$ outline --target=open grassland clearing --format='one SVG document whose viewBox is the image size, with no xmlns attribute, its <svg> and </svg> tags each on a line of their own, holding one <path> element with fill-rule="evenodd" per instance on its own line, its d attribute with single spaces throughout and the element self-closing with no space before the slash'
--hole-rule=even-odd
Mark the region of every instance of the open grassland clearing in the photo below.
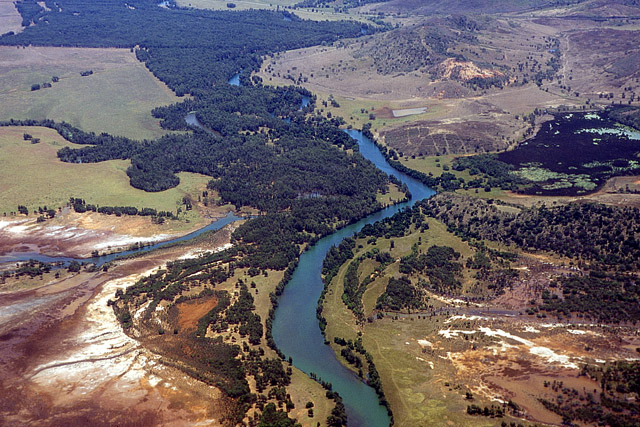
<svg viewBox="0 0 640 427">
<path fill-rule="evenodd" d="M 65 121 L 85 131 L 104 132 L 136 139 L 151 139 L 163 136 L 167 132 L 159 127 L 159 121 L 151 116 L 151 110 L 156 107 L 178 102 L 179 98 L 144 67 L 128 49 L 102 49 L 47 47 L 17 47 L 1 46 L 0 51 L 0 95 L 3 101 L 0 107 L 0 120 L 19 119 L 51 119 L 57 121 Z M 82 72 L 93 71 L 91 75 L 81 76 Z M 32 85 L 40 85 L 40 90 L 32 90 Z M 43 87 L 44 82 L 52 87 Z M 56 76 L 59 81 L 51 81 Z"/>
<path fill-rule="evenodd" d="M 627 329 L 620 330 L 585 326 L 550 325 L 506 317 L 491 313 L 485 316 L 441 316 L 399 315 L 395 317 L 388 316 L 365 326 L 364 341 L 366 348 L 375 355 L 376 365 L 381 375 L 387 397 L 392 403 L 395 421 L 400 425 L 418 425 L 440 413 L 464 419 L 462 414 L 469 405 L 476 405 L 481 408 L 495 406 L 505 414 L 505 418 L 490 419 L 477 414 L 473 420 L 459 421 L 455 425 L 484 423 L 498 425 L 512 417 L 550 424 L 560 423 L 561 417 L 545 408 L 538 399 L 554 399 L 558 393 L 555 384 L 560 383 L 560 389 L 587 391 L 594 395 L 593 390 L 601 389 L 598 381 L 579 376 L 580 371 L 577 367 L 584 363 L 601 365 L 605 362 L 638 356 L 624 346 L 639 344 L 633 330 Z"/>
<path fill-rule="evenodd" d="M 405 193 L 402 192 L 397 185 L 393 184 L 389 184 L 389 190 L 385 193 L 379 193 L 377 196 L 377 201 L 383 205 L 391 205 L 397 203 L 401 200 L 405 199 L 406 197 Z"/>
<path fill-rule="evenodd" d="M 79 147 L 67 141 L 55 131 L 49 128 L 16 126 L 18 127 L 0 127 L 0 156 L 3 166 L 0 172 L 0 187 L 3 196 L 0 202 L 0 212 L 4 212 L 8 215 L 12 212 L 17 212 L 17 205 L 25 205 L 31 212 L 41 206 L 55 209 L 65 206 L 71 197 L 82 198 L 88 203 L 104 206 L 134 206 L 140 208 L 146 207 L 173 212 L 182 205 L 182 199 L 186 196 L 196 199 L 210 179 L 203 175 L 188 173 L 179 173 L 181 182 L 179 186 L 165 191 L 152 193 L 131 187 L 126 171 L 130 161 L 115 160 L 90 164 L 78 164 L 64 163 L 57 158 L 56 152 L 63 147 Z M 25 133 L 39 139 L 39 143 L 23 139 Z"/>
<path fill-rule="evenodd" d="M 266 0 L 235 0 L 231 2 L 224 0 L 179 0 L 175 3 L 182 7 L 191 7 L 199 9 L 240 11 L 260 9 L 273 10 L 286 10 L 305 20 L 323 21 L 350 20 L 360 21 L 370 23 L 368 20 L 373 15 L 369 16 L 351 11 L 339 12 L 333 9 L 317 8 L 293 8 L 300 1 L 296 0 L 278 0 L 274 1 Z M 234 6 L 229 7 L 230 3 Z"/>
<path fill-rule="evenodd" d="M 21 24 L 22 18 L 16 8 L 14 3 L 11 1 L 4 1 L 0 3 L 0 34 L 4 34 L 11 31 L 15 33 L 20 32 L 22 28 Z"/>
</svg>

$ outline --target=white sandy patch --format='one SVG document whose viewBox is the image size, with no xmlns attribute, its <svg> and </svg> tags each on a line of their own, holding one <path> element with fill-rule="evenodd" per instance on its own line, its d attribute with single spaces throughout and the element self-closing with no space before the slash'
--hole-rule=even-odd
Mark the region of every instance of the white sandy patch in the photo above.
<svg viewBox="0 0 640 427">
<path fill-rule="evenodd" d="M 417 341 L 420 346 L 425 347 L 433 347 L 433 344 L 430 342 L 426 340 L 422 340 L 422 339 Z"/>
<path fill-rule="evenodd" d="M 22 234 L 26 232 L 30 227 L 31 226 L 25 225 L 13 225 L 6 227 L 5 230 L 11 233 L 16 234 Z"/>
<path fill-rule="evenodd" d="M 220 246 L 212 250 L 211 249 L 197 248 L 191 250 L 186 253 L 178 258 L 180 260 L 191 259 L 209 255 L 215 253 L 231 248 L 234 244 L 228 243 Z"/>
<path fill-rule="evenodd" d="M 516 349 L 519 347 L 518 346 L 506 343 L 507 342 L 502 341 L 496 345 L 487 347 L 487 349 L 492 351 L 493 355 L 496 356 L 500 353 L 503 353 L 511 349 Z"/>
<path fill-rule="evenodd" d="M 113 280 L 105 284 L 99 294 L 88 306 L 85 331 L 68 339 L 74 346 L 74 350 L 63 358 L 38 366 L 34 371 L 33 380 L 42 385 L 52 385 L 66 391 L 65 395 L 85 395 L 104 385 L 108 381 L 119 379 L 116 386 L 124 392 L 137 389 L 141 378 L 147 375 L 148 357 L 138 342 L 126 335 L 123 331 L 111 307 L 107 306 L 107 302 L 118 289 L 123 289 L 134 284 L 142 277 L 153 273 L 157 267 L 144 273 Z"/>
<path fill-rule="evenodd" d="M 480 320 L 487 320 L 488 318 L 484 316 L 473 315 L 469 316 L 465 315 L 455 315 L 451 317 L 444 321 L 445 324 L 451 323 L 452 321 L 459 320 L 467 320 L 471 321 Z"/>
<path fill-rule="evenodd" d="M 416 356 L 416 358 L 419 362 L 420 361 L 427 363 L 430 368 L 430 369 L 434 369 L 434 363 L 432 361 L 428 361 L 423 358 Z"/>
<path fill-rule="evenodd" d="M 532 326 L 526 326 L 524 331 L 530 333 L 540 333 L 540 330 L 539 330 Z"/>
<path fill-rule="evenodd" d="M 162 379 L 154 375 L 151 375 L 148 377 L 148 381 L 151 386 L 152 387 L 156 387 L 162 380 Z M 167 386 L 169 385 L 167 384 L 166 384 Z"/>
<path fill-rule="evenodd" d="M 462 306 L 467 306 L 467 304 L 470 306 L 479 307 L 483 307 L 484 305 L 483 304 L 470 302 L 459 299 L 451 298 L 444 297 L 430 292 L 430 296 L 438 300 L 447 304 L 453 305 L 457 307 Z"/>
<path fill-rule="evenodd" d="M 133 316 L 135 320 L 139 320 L 141 316 L 148 306 L 150 305 L 151 301 L 152 300 L 148 300 L 148 301 L 141 305 L 139 309 L 137 310 L 136 311 Z"/>
<path fill-rule="evenodd" d="M 439 331 L 439 335 L 441 335 L 449 339 L 451 338 L 460 336 L 460 334 L 463 334 L 470 335 L 474 334 L 478 331 L 474 331 L 456 330 L 447 329 L 445 330 L 441 330 Z"/>
<path fill-rule="evenodd" d="M 0 230 L 2 230 L 8 227 L 13 227 L 17 225 L 21 224 L 27 221 L 28 220 L 20 220 L 14 221 L 0 220 Z"/>
<path fill-rule="evenodd" d="M 137 237 L 126 235 L 117 236 L 111 237 L 107 240 L 95 243 L 94 247 L 97 250 L 102 250 L 106 249 L 110 247 L 119 247 L 132 245 L 138 243 L 145 244 L 150 243 L 154 243 L 170 239 L 174 236 L 167 234 L 160 234 L 152 237 Z"/>
<path fill-rule="evenodd" d="M 533 342 L 524 338 L 511 334 L 500 329 L 495 330 L 485 327 L 480 327 L 479 330 L 488 336 L 494 337 L 498 336 L 510 339 L 520 343 L 528 347 L 530 353 L 546 359 L 548 362 L 561 364 L 564 367 L 575 369 L 579 369 L 575 363 L 571 362 L 568 356 L 558 354 L 549 348 L 538 346 Z"/>
</svg>

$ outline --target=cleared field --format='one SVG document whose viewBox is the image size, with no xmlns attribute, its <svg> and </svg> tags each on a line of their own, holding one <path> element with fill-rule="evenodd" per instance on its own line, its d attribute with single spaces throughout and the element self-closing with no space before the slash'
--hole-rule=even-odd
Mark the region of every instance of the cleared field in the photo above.
<svg viewBox="0 0 640 427">
<path fill-rule="evenodd" d="M 105 49 L 38 47 L 17 48 L 13 47 L 0 47 L 0 120 L 17 119 L 50 119 L 67 122 L 86 131 L 105 132 L 137 139 L 154 139 L 166 133 L 159 125 L 159 121 L 151 116 L 150 112 L 154 107 L 175 103 L 181 99 L 156 78 L 127 49 Z M 32 91 L 33 84 L 51 83 L 51 87 Z M 81 77 L 80 72 L 93 71 L 91 75 Z M 60 81 L 51 82 L 55 75 Z"/>
<path fill-rule="evenodd" d="M 16 33 L 21 31 L 21 25 L 22 19 L 15 6 L 12 1 L 2 1 L 0 4 L 0 34 L 4 34 L 8 32 L 12 31 Z"/>
<path fill-rule="evenodd" d="M 353 20 L 360 21 L 366 21 L 368 17 L 355 13 L 351 13 L 335 12 L 332 8 L 294 9 L 290 8 L 300 1 L 296 0 L 279 0 L 275 1 L 263 0 L 235 0 L 231 2 L 226 0 L 177 0 L 177 5 L 181 7 L 191 7 L 199 9 L 220 10 L 230 10 L 237 11 L 257 9 L 276 10 L 282 10 L 286 8 L 291 12 L 303 19 L 318 21 Z M 235 5 L 231 8 L 227 7 L 230 3 Z"/>
<path fill-rule="evenodd" d="M 18 204 L 27 206 L 30 210 L 45 205 L 51 208 L 56 208 L 64 205 L 70 197 L 84 198 L 87 202 L 99 205 L 149 207 L 161 210 L 175 211 L 180 204 L 183 196 L 192 194 L 196 199 L 198 193 L 206 184 L 210 178 L 203 175 L 188 173 L 179 173 L 181 182 L 178 187 L 157 193 L 150 193 L 131 187 L 126 171 L 130 161 L 115 160 L 94 164 L 70 164 L 59 161 L 56 154 L 59 149 L 66 146 L 77 147 L 63 139 L 58 133 L 51 129 L 38 127 L 0 127 L 0 134 L 0 180 L 0 212 L 16 212 Z M 23 133 L 28 133 L 35 138 L 40 138 L 42 142 L 35 144 L 23 139 Z"/>
</svg>

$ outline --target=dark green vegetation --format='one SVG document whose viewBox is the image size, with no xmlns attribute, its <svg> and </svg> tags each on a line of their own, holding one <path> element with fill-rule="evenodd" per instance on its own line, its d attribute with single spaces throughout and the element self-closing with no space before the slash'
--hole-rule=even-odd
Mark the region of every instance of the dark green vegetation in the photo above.
<svg viewBox="0 0 640 427">
<path fill-rule="evenodd" d="M 162 355 L 165 363 L 178 368 L 206 383 L 219 387 L 230 398 L 234 399 L 235 409 L 229 421 L 234 423 L 243 417 L 248 407 L 254 404 L 263 409 L 264 423 L 273 417 L 288 419 L 285 412 L 271 413 L 264 404 L 270 399 L 291 406 L 290 399 L 285 387 L 290 383 L 291 370 L 284 368 L 281 360 L 266 357 L 260 346 L 264 334 L 260 316 L 253 312 L 255 308 L 249 289 L 242 281 L 237 281 L 238 296 L 233 303 L 229 292 L 213 289 L 219 284 L 230 278 L 237 264 L 233 260 L 238 251 L 232 250 L 197 259 L 169 263 L 166 269 L 141 279 L 124 292 L 118 291 L 115 300 L 110 302 L 123 326 L 127 328 L 134 326 L 131 314 L 148 300 L 149 304 L 136 327 L 152 336 L 149 344 L 153 350 Z M 216 303 L 214 307 L 198 320 L 196 329 L 179 329 L 179 306 L 190 301 L 214 299 Z M 241 339 L 246 337 L 247 341 L 242 345 L 224 343 L 220 334 L 235 326 Z M 167 304 L 167 314 L 159 331 L 157 320 L 153 316 L 157 306 L 162 303 Z M 248 375 L 254 377 L 258 394 L 251 393 L 247 380 Z M 193 289 L 204 289 L 197 294 L 186 295 Z M 164 329 L 173 330 L 173 334 L 165 334 Z"/>
<path fill-rule="evenodd" d="M 199 89 L 207 91 L 215 84 L 222 84 L 242 69 L 248 73 L 260 64 L 260 56 L 272 52 L 319 44 L 345 36 L 356 36 L 360 34 L 360 25 L 341 22 L 323 22 L 303 21 L 294 17 L 290 22 L 283 19 L 283 14 L 260 11 L 250 11 L 239 14 L 188 9 L 168 9 L 158 7 L 156 2 L 147 0 L 90 2 L 67 0 L 46 3 L 50 11 L 45 11 L 33 0 L 23 0 L 18 8 L 39 9 L 38 13 L 29 12 L 27 19 L 36 23 L 17 34 L 3 37 L 2 44 L 21 45 L 31 44 L 48 46 L 115 47 L 133 48 L 139 46 L 138 56 L 156 76 L 165 82 L 180 95 Z"/>
<path fill-rule="evenodd" d="M 419 254 L 417 244 L 412 249 L 411 254 L 401 259 L 400 266 L 400 272 L 406 274 L 423 273 L 428 277 L 430 282 L 428 286 L 430 289 L 438 293 L 450 293 L 460 289 L 461 285 L 459 278 L 463 265 L 456 261 L 460 258 L 460 253 L 454 251 L 451 247 L 443 246 L 432 246 L 428 249 L 426 254 Z"/>
<path fill-rule="evenodd" d="M 594 191 L 608 179 L 614 176 L 637 174 L 640 167 L 638 156 L 640 152 L 640 132 L 619 125 L 616 120 L 632 125 L 638 125 L 637 112 L 632 109 L 624 108 L 596 114 L 590 113 L 572 113 L 556 114 L 554 120 L 544 124 L 535 137 L 521 144 L 513 150 L 494 155 L 483 155 L 457 159 L 453 166 L 455 170 L 469 170 L 470 174 L 479 177 L 465 185 L 470 188 L 497 187 L 527 194 L 548 195 L 578 195 Z"/>
<path fill-rule="evenodd" d="M 345 23 L 312 23 L 282 20 L 282 14 L 263 12 L 232 13 L 159 8 L 152 2 L 88 4 L 61 3 L 20 34 L 1 38 L 4 44 L 42 44 L 46 45 L 139 47 L 138 56 L 152 72 L 180 94 L 191 93 L 194 99 L 155 111 L 168 129 L 188 129 L 183 116 L 194 108 L 204 125 L 219 132 L 221 137 L 199 130 L 188 134 L 167 136 L 155 141 L 136 142 L 125 138 L 87 134 L 64 124 L 45 123 L 73 142 L 91 145 L 79 150 L 61 150 L 58 157 L 67 162 L 97 162 L 112 159 L 131 159 L 132 165 L 127 172 L 134 187 L 150 191 L 163 190 L 179 184 L 175 173 L 181 171 L 197 172 L 212 176 L 211 188 L 218 190 L 223 200 L 238 205 L 250 205 L 276 216 L 251 222 L 236 234 L 247 242 L 262 244 L 251 246 L 250 253 L 263 253 L 251 259 L 254 265 L 284 269 L 300 252 L 295 246 L 309 240 L 315 235 L 328 233 L 335 224 L 351 222 L 378 208 L 374 194 L 386 187 L 387 179 L 358 154 L 347 154 L 346 149 L 357 150 L 357 144 L 336 127 L 337 121 L 329 122 L 317 117 L 306 118 L 298 112 L 304 91 L 290 88 L 274 89 L 250 82 L 246 77 L 260 63 L 260 55 L 277 50 L 300 47 L 360 34 L 360 25 Z M 225 81 L 239 70 L 244 70 L 243 86 L 233 88 Z M 281 235 L 273 235 L 274 226 L 279 226 Z M 294 116 L 289 123 L 277 117 Z"/>
<path fill-rule="evenodd" d="M 584 365 L 581 374 L 600 383 L 600 389 L 586 390 L 579 390 L 565 386 L 561 381 L 545 382 L 545 386 L 556 394 L 555 398 L 540 399 L 541 403 L 548 409 L 562 416 L 564 424 L 571 425 L 574 421 L 592 424 L 616 426 L 637 426 L 640 419 L 640 406 L 638 402 L 640 395 L 640 362 L 614 362 L 602 366 Z"/>
<path fill-rule="evenodd" d="M 640 108 L 636 107 L 622 107 L 614 109 L 610 113 L 610 117 L 615 120 L 628 126 L 638 129 L 640 129 Z"/>
<path fill-rule="evenodd" d="M 385 397 L 381 381 L 373 360 L 373 356 L 366 350 L 362 342 L 361 336 L 355 340 L 346 340 L 343 338 L 335 337 L 334 342 L 343 348 L 340 351 L 341 356 L 351 365 L 358 369 L 358 376 L 364 379 L 364 374 L 363 367 L 367 371 L 367 383 L 375 390 L 381 405 L 387 408 L 388 413 L 391 418 L 391 425 L 393 425 L 393 415 L 388 402 Z M 364 356 L 365 362 L 362 361 L 362 356 Z"/>
<path fill-rule="evenodd" d="M 371 251 L 358 257 L 350 263 L 344 278 L 344 292 L 342 296 L 343 301 L 348 308 L 355 314 L 359 321 L 364 321 L 365 316 L 363 311 L 362 300 L 362 296 L 368 285 L 373 282 L 384 269 L 394 260 L 388 252 L 380 252 L 377 248 Z M 358 271 L 360 264 L 364 259 L 372 259 L 377 263 L 374 273 L 360 281 Z"/>
<path fill-rule="evenodd" d="M 82 213 L 89 211 L 118 216 L 127 215 L 152 216 L 155 222 L 163 222 L 165 218 L 174 219 L 178 218 L 171 212 L 163 211 L 158 211 L 152 208 L 143 208 L 139 209 L 131 206 L 98 206 L 91 204 L 87 204 L 84 199 L 71 197 L 69 203 L 75 212 Z"/>
<path fill-rule="evenodd" d="M 524 209 L 517 214 L 502 212 L 489 202 L 458 196 L 439 196 L 424 203 L 428 214 L 445 223 L 449 228 L 465 238 L 486 239 L 495 241 L 529 250 L 550 251 L 574 259 L 583 266 L 595 269 L 614 271 L 637 271 L 640 266 L 640 209 L 627 207 L 615 207 L 592 203 L 580 204 L 576 203 L 551 207 L 541 206 Z"/>
<path fill-rule="evenodd" d="M 634 274 L 640 267 L 640 210 L 628 207 L 615 207 L 592 203 L 560 205 L 549 208 L 543 205 L 522 210 L 518 213 L 507 213 L 486 201 L 451 195 L 441 195 L 422 203 L 426 213 L 445 223 L 451 231 L 470 241 L 485 239 L 516 247 L 528 251 L 539 251 L 555 253 L 571 259 L 583 270 L 591 271 L 590 275 L 563 277 L 551 283 L 551 291 L 545 291 L 542 296 L 542 303 L 538 309 L 560 316 L 576 315 L 583 318 L 600 322 L 635 322 L 640 320 L 640 313 L 637 309 L 640 296 L 638 277 Z"/>
<path fill-rule="evenodd" d="M 435 196 L 380 222 L 366 227 L 352 239 L 347 239 L 329 252 L 324 265 L 325 282 L 329 284 L 343 264 L 350 262 L 345 274 L 343 301 L 362 322 L 368 314 L 362 312 L 362 295 L 369 283 L 388 274 L 387 267 L 397 262 L 399 275 L 391 273 L 384 293 L 379 297 L 376 309 L 384 311 L 406 311 L 425 310 L 429 308 L 424 290 L 441 295 L 459 295 L 471 300 L 481 295 L 498 296 L 518 281 L 519 273 L 510 264 L 518 259 L 517 254 L 488 247 L 485 241 L 492 241 L 525 251 L 554 253 L 568 258 L 588 274 L 556 278 L 528 314 L 543 312 L 560 317 L 576 316 L 591 321 L 609 323 L 640 321 L 640 298 L 639 279 L 634 273 L 640 266 L 640 210 L 628 207 L 615 207 L 590 203 L 503 210 L 495 202 L 447 193 Z M 428 229 L 425 217 L 432 217 L 444 223 L 450 232 L 462 238 L 474 252 L 465 259 L 451 247 L 430 244 L 421 232 Z M 375 248 L 359 255 L 355 248 L 366 243 L 375 244 L 377 239 L 407 236 L 420 233 L 410 252 L 398 261 Z M 374 273 L 359 281 L 360 263 L 367 258 L 376 262 Z M 474 279 L 468 288 L 463 288 L 463 283 L 470 278 Z M 322 311 L 320 306 L 318 316 L 323 323 Z"/>
<path fill-rule="evenodd" d="M 396 311 L 407 310 L 410 312 L 413 310 L 419 310 L 425 308 L 423 300 L 423 296 L 419 290 L 411 284 L 411 280 L 404 275 L 397 279 L 393 277 L 389 278 L 385 292 L 379 297 L 376 304 L 376 308 L 380 310 L 391 311 Z"/>
<path fill-rule="evenodd" d="M 464 178 L 459 178 L 449 172 L 443 172 L 440 176 L 436 177 L 431 176 L 424 173 L 407 167 L 399 161 L 399 154 L 394 150 L 377 142 L 371 131 L 371 124 L 368 123 L 363 126 L 362 133 L 374 142 L 390 165 L 395 169 L 421 182 L 430 188 L 440 191 L 452 191 L 463 187 L 465 183 Z"/>
<path fill-rule="evenodd" d="M 31 259 L 26 262 L 19 264 L 13 273 L 14 278 L 15 277 L 27 276 L 31 278 L 40 276 L 51 271 L 52 267 L 51 263 L 46 263 L 42 262 L 32 259 Z M 3 272 L 0 280 L 4 280 L 12 276 L 12 272 L 7 272 Z"/>
<path fill-rule="evenodd" d="M 637 278 L 624 276 L 614 276 L 593 272 L 588 276 L 575 276 L 559 278 L 549 286 L 562 291 L 561 295 L 545 290 L 542 295 L 542 303 L 539 307 L 540 311 L 545 311 L 558 316 L 569 316 L 572 312 L 588 321 L 603 323 L 636 322 L 640 319 L 640 283 Z"/>
</svg>

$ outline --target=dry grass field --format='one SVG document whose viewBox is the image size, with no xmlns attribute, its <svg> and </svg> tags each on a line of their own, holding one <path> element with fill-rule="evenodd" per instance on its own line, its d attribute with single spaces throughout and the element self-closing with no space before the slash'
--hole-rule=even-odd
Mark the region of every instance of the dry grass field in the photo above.
<svg viewBox="0 0 640 427">
<path fill-rule="evenodd" d="M 15 6 L 13 1 L 4 1 L 0 2 L 0 34 L 4 34 L 8 32 L 12 31 L 16 33 L 20 31 L 22 27 L 21 26 L 22 19 Z"/>
<path fill-rule="evenodd" d="M 0 46 L 0 120 L 17 119 L 50 119 L 67 122 L 86 131 L 105 132 L 137 139 L 154 139 L 166 133 L 159 125 L 159 121 L 151 116 L 151 110 L 158 106 L 171 104 L 180 100 L 172 91 L 154 77 L 128 49 L 105 49 L 38 47 L 17 48 Z M 31 91 L 32 84 L 51 83 L 51 87 Z M 80 72 L 92 70 L 92 75 L 82 77 Z M 59 78 L 59 82 L 51 82 L 54 76 Z"/>
<path fill-rule="evenodd" d="M 283 10 L 287 9 L 302 19 L 318 21 L 353 20 L 365 22 L 368 18 L 367 15 L 354 12 L 338 12 L 331 8 L 322 9 L 308 8 L 291 9 L 299 0 L 278 0 L 274 1 L 268 0 L 234 0 L 232 2 L 225 0 L 179 0 L 175 3 L 182 7 L 191 7 L 200 9 L 221 10 L 229 10 L 238 11 L 259 9 L 274 10 Z M 231 2 L 235 5 L 232 9 L 228 7 Z"/>
</svg>

